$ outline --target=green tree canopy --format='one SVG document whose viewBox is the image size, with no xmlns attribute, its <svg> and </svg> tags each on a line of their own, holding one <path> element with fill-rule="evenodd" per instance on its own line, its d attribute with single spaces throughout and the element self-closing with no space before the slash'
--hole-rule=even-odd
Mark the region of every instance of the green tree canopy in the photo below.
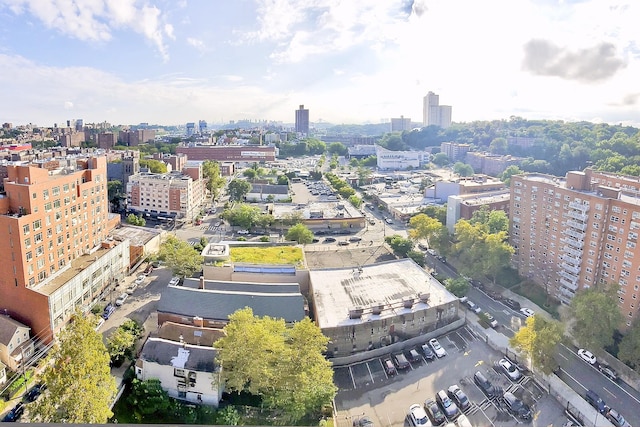
<svg viewBox="0 0 640 427">
<path fill-rule="evenodd" d="M 182 277 L 191 277 L 197 271 L 202 270 L 203 258 L 199 252 L 186 242 L 179 239 L 170 234 L 162 244 L 158 256 L 158 258 L 164 261 L 168 267 L 176 275 Z"/>
<path fill-rule="evenodd" d="M 257 223 L 262 213 L 261 209 L 259 207 L 244 203 L 240 203 L 235 205 L 232 209 L 226 209 L 222 215 L 232 226 L 238 226 L 244 229 L 251 230 Z"/>
<path fill-rule="evenodd" d="M 166 164 L 158 160 L 152 159 L 140 159 L 140 167 L 149 168 L 150 172 L 160 174 L 167 173 L 167 168 Z"/>
<path fill-rule="evenodd" d="M 145 226 L 146 224 L 146 220 L 140 215 L 136 216 L 136 215 L 132 213 L 127 216 L 127 223 L 132 225 L 141 226 Z"/>
<path fill-rule="evenodd" d="M 312 232 L 308 228 L 308 227 L 300 223 L 293 226 L 288 230 L 286 234 L 285 239 L 291 241 L 296 241 L 300 244 L 307 244 L 312 242 L 314 237 Z"/>
<path fill-rule="evenodd" d="M 406 239 L 399 235 L 385 236 L 385 241 L 392 249 L 396 255 L 403 257 L 407 257 L 408 252 L 412 250 L 414 245 L 413 241 L 409 239 Z"/>
<path fill-rule="evenodd" d="M 163 389 L 159 379 L 152 379 L 141 381 L 137 379 L 133 379 L 131 386 L 131 392 L 128 398 L 129 403 L 135 408 L 135 415 L 139 422 L 142 420 L 142 416 L 153 414 L 161 414 L 168 410 L 171 406 L 171 401 L 167 392 Z"/>
<path fill-rule="evenodd" d="M 494 154 L 499 154 L 503 155 L 508 153 L 508 146 L 506 138 L 502 137 L 498 137 L 494 139 L 490 143 L 489 147 L 489 151 Z"/>
<path fill-rule="evenodd" d="M 539 369 L 546 374 L 550 374 L 557 366 L 557 362 L 554 357 L 556 345 L 562 340 L 563 334 L 563 329 L 561 324 L 556 321 L 547 321 L 542 316 L 534 315 L 526 319 L 526 326 L 521 327 L 517 333 L 510 340 L 511 346 L 515 348 L 521 353 L 528 357 L 533 367 Z"/>
<path fill-rule="evenodd" d="M 339 156 L 343 156 L 347 154 L 348 153 L 348 149 L 347 148 L 343 143 L 339 142 L 332 142 L 328 147 L 328 149 L 329 153 L 338 155 Z"/>
<path fill-rule="evenodd" d="M 618 300 L 616 290 L 619 286 L 617 285 L 604 289 L 592 288 L 578 291 L 572 300 L 570 306 L 573 321 L 572 334 L 579 344 L 584 347 L 589 349 L 593 352 L 599 351 L 613 344 L 613 336 L 614 332 L 620 325 L 622 321 L 622 317 L 617 304 Z"/>
<path fill-rule="evenodd" d="M 518 175 L 524 173 L 518 166 L 514 165 L 509 165 L 500 176 L 500 179 L 504 182 L 506 186 L 510 186 L 511 177 L 515 175 Z"/>
<path fill-rule="evenodd" d="M 425 214 L 430 217 L 438 220 L 441 224 L 445 224 L 446 222 L 447 209 L 446 205 L 442 206 L 436 205 L 429 205 L 420 209 L 420 213 Z"/>
<path fill-rule="evenodd" d="M 436 153 L 432 158 L 431 162 L 437 166 L 441 166 L 439 167 L 445 166 L 451 163 L 451 162 L 447 154 L 443 153 Z"/>
<path fill-rule="evenodd" d="M 470 284 L 467 280 L 462 277 L 458 277 L 456 278 L 449 278 L 445 280 L 445 288 L 457 297 L 462 297 L 467 294 L 470 288 Z"/>
<path fill-rule="evenodd" d="M 640 322 L 636 321 L 623 337 L 619 345 L 618 358 L 637 372 L 640 372 Z"/>
<path fill-rule="evenodd" d="M 421 213 L 410 218 L 409 225 L 409 232 L 408 230 L 409 237 L 415 240 L 421 239 L 425 239 L 429 247 L 434 236 L 441 232 L 441 229 L 444 227 L 440 221 L 425 214 Z"/>
<path fill-rule="evenodd" d="M 251 189 L 251 185 L 248 181 L 239 179 L 233 179 L 228 186 L 228 190 L 230 201 L 239 201 L 243 200 L 246 195 Z"/>
<path fill-rule="evenodd" d="M 214 345 L 218 352 L 218 360 L 222 367 L 222 376 L 228 391 L 243 391 L 263 397 L 263 404 L 282 413 L 282 419 L 287 423 L 295 422 L 308 415 L 317 415 L 324 406 L 330 404 L 337 390 L 333 382 L 333 373 L 330 363 L 324 357 L 328 340 L 308 317 L 288 328 L 283 319 L 254 316 L 250 307 L 237 311 L 229 317 L 229 322 L 225 327 L 226 336 L 218 340 Z"/>
<path fill-rule="evenodd" d="M 87 317 L 76 311 L 71 323 L 60 333 L 58 342 L 54 345 L 49 359 L 51 363 L 47 364 L 43 376 L 43 380 L 49 390 L 32 406 L 32 421 L 52 423 L 105 424 L 112 415 L 110 408 L 117 391 L 115 380 L 110 371 L 110 358 L 101 335 L 96 331 L 92 316 Z"/>
<path fill-rule="evenodd" d="M 453 167 L 454 173 L 462 177 L 466 177 L 473 176 L 474 172 L 473 167 L 469 165 L 461 162 L 456 162 Z"/>
<path fill-rule="evenodd" d="M 207 181 L 207 188 L 215 200 L 218 199 L 220 192 L 224 187 L 226 183 L 225 179 L 221 175 L 220 166 L 218 162 L 210 160 L 203 161 L 203 176 Z"/>
</svg>

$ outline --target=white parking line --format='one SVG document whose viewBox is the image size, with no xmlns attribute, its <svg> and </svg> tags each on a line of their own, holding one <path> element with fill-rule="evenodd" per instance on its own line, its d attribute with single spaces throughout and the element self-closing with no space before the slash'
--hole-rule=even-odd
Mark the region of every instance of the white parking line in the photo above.
<svg viewBox="0 0 640 427">
<path fill-rule="evenodd" d="M 354 376 L 352 371 L 351 366 L 349 366 L 349 370 L 350 376 L 352 380 L 352 383 L 355 390 L 356 388 L 356 386 Z"/>
<path fill-rule="evenodd" d="M 464 341 L 467 346 L 469 345 L 469 343 L 460 333 L 456 331 L 456 334 Z"/>
<path fill-rule="evenodd" d="M 368 363 L 369 362 L 365 362 L 368 371 L 373 385 L 374 382 L 375 384 L 375 380 L 374 379 Z"/>
<path fill-rule="evenodd" d="M 447 338 L 456 348 L 456 350 L 457 348 L 459 352 L 460 349 L 459 348 L 453 340 L 451 340 L 451 339 L 447 334 Z"/>
<path fill-rule="evenodd" d="M 562 357 L 564 360 L 568 361 L 569 359 L 567 357 L 560 353 L 558 353 L 558 356 Z"/>
</svg>

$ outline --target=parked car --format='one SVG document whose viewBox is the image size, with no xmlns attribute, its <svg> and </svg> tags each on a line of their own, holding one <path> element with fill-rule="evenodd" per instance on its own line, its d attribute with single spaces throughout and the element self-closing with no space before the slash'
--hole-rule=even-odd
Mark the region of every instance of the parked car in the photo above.
<svg viewBox="0 0 640 427">
<path fill-rule="evenodd" d="M 491 382 L 478 370 L 474 375 L 474 381 L 486 396 L 490 398 L 490 399 L 499 396 L 500 392 L 497 387 L 493 386 Z"/>
<path fill-rule="evenodd" d="M 375 225 L 376 223 L 377 222 L 373 219 L 369 219 L 369 224 L 371 225 Z"/>
<path fill-rule="evenodd" d="M 149 275 L 153 270 L 154 266 L 150 263 L 151 264 L 148 264 L 143 273 L 145 275 Z"/>
<path fill-rule="evenodd" d="M 340 246 L 346 246 L 350 244 L 350 242 L 345 240 L 346 241 L 339 241 L 338 244 Z"/>
<path fill-rule="evenodd" d="M 239 231 L 238 229 L 237 234 L 243 235 L 247 235 L 250 234 L 248 230 L 242 229 L 240 230 Z"/>
<path fill-rule="evenodd" d="M 394 363 L 397 369 L 401 370 L 408 369 L 410 368 L 410 364 L 406 357 L 401 353 L 394 355 L 393 356 Z"/>
<path fill-rule="evenodd" d="M 108 303 L 105 307 L 104 311 L 103 312 L 102 317 L 104 320 L 108 320 L 108 318 L 112 315 L 116 308 L 115 306 L 114 306 L 110 303 Z"/>
<path fill-rule="evenodd" d="M 349 241 L 352 242 L 359 242 L 363 239 L 361 237 L 357 236 L 353 236 L 349 238 Z"/>
<path fill-rule="evenodd" d="M 126 293 L 122 293 L 117 299 L 116 298 L 115 305 L 119 307 L 122 306 L 127 299 L 128 298 L 128 294 L 125 292 Z"/>
<path fill-rule="evenodd" d="M 396 367 L 390 358 L 387 358 L 382 361 L 386 374 L 389 376 L 396 375 L 397 373 Z"/>
<path fill-rule="evenodd" d="M 428 344 L 425 344 L 421 346 L 425 359 L 433 360 L 436 356 L 432 349 L 431 348 Z"/>
<path fill-rule="evenodd" d="M 518 311 L 522 308 L 521 307 L 520 303 L 514 300 L 507 298 L 503 300 L 504 305 L 514 310 Z"/>
<path fill-rule="evenodd" d="M 456 423 L 457 427 L 473 427 L 473 426 L 469 420 L 466 416 L 467 415 L 462 414 L 457 418 Z"/>
<path fill-rule="evenodd" d="M 46 386 L 44 383 L 40 383 L 33 386 L 25 396 L 26 401 L 29 402 L 33 402 L 37 400 L 40 396 L 45 389 L 46 391 Z"/>
<path fill-rule="evenodd" d="M 435 256 L 437 256 L 437 252 L 433 249 L 427 249 L 427 253 L 430 255 Z"/>
<path fill-rule="evenodd" d="M 172 279 L 168 282 L 169 286 L 177 286 L 179 282 L 179 277 L 172 277 Z"/>
<path fill-rule="evenodd" d="M 427 415 L 423 407 L 419 404 L 412 404 L 409 409 L 409 418 L 413 426 L 426 426 L 430 423 Z"/>
<path fill-rule="evenodd" d="M 356 427 L 374 427 L 374 424 L 369 417 L 365 416 L 362 416 L 353 421 L 353 426 Z"/>
<path fill-rule="evenodd" d="M 408 355 L 407 356 L 409 361 L 415 363 L 421 362 L 421 357 L 417 350 L 413 349 L 411 349 L 408 353 Z"/>
<path fill-rule="evenodd" d="M 459 414 L 459 410 L 457 406 L 451 399 L 444 390 L 440 390 L 436 395 L 436 401 L 445 414 L 449 420 L 455 419 Z"/>
<path fill-rule="evenodd" d="M 531 317 L 535 315 L 535 312 L 532 310 L 528 308 L 521 308 L 519 311 L 526 317 Z"/>
<path fill-rule="evenodd" d="M 597 361 L 597 358 L 589 351 L 585 349 L 578 349 L 578 354 L 583 360 L 592 365 L 595 365 Z"/>
<path fill-rule="evenodd" d="M 592 390 L 587 390 L 585 396 L 585 400 L 599 412 L 602 414 L 606 414 L 611 408 L 601 399 L 597 393 Z"/>
<path fill-rule="evenodd" d="M 141 285 L 145 282 L 146 278 L 147 277 L 143 275 L 139 275 L 136 279 L 134 283 L 137 285 Z"/>
<path fill-rule="evenodd" d="M 609 421 L 616 427 L 631 427 L 629 423 L 625 420 L 619 412 L 613 409 L 612 409 L 607 412 L 606 416 Z"/>
<path fill-rule="evenodd" d="M 466 411 L 471 405 L 471 403 L 466 395 L 460 388 L 457 384 L 453 384 L 455 385 L 450 386 L 447 391 L 449 396 L 456 404 L 461 411 Z"/>
<path fill-rule="evenodd" d="M 503 398 L 505 405 L 510 413 L 516 417 L 522 420 L 530 420 L 532 416 L 529 406 L 525 404 L 522 400 L 518 399 L 512 392 L 506 392 L 503 394 Z"/>
<path fill-rule="evenodd" d="M 491 327 L 496 328 L 498 325 L 498 323 L 494 316 L 489 313 L 485 312 L 483 314 L 488 323 Z"/>
<path fill-rule="evenodd" d="M 20 419 L 24 412 L 24 405 L 22 402 L 18 402 L 16 406 L 9 411 L 5 416 L 2 421 L 5 422 L 15 422 Z"/>
<path fill-rule="evenodd" d="M 439 359 L 440 358 L 446 356 L 446 351 L 440 344 L 436 338 L 433 338 L 429 340 L 429 344 L 433 351 Z"/>
<path fill-rule="evenodd" d="M 481 311 L 480 307 L 478 306 L 473 302 L 469 300 L 467 300 L 466 304 L 470 310 L 477 314 L 479 314 Z"/>
<path fill-rule="evenodd" d="M 434 426 L 438 426 L 442 424 L 446 421 L 446 417 L 436 402 L 432 399 L 426 399 L 424 405 L 424 407 L 431 421 Z"/>
<path fill-rule="evenodd" d="M 126 290 L 126 293 L 130 295 L 133 294 L 136 289 L 137 289 L 138 285 L 138 284 L 134 282 L 128 286 Z"/>
<path fill-rule="evenodd" d="M 598 368 L 602 374 L 611 380 L 615 382 L 619 379 L 615 370 L 609 366 L 605 364 L 599 364 Z"/>
<path fill-rule="evenodd" d="M 336 242 L 336 239 L 332 237 L 327 237 L 324 239 L 324 243 L 331 243 Z"/>
<path fill-rule="evenodd" d="M 522 374 L 518 368 L 506 358 L 499 359 L 498 365 L 503 372 L 504 372 L 507 377 L 513 381 L 519 380 L 522 376 Z"/>
</svg>

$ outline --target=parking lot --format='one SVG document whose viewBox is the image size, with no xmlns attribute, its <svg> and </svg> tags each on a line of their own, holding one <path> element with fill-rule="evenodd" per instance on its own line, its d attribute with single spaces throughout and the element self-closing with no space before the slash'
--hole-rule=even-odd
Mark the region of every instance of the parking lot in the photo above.
<svg viewBox="0 0 640 427">
<path fill-rule="evenodd" d="M 525 374 L 515 382 L 508 378 L 497 363 L 503 356 L 492 349 L 467 328 L 463 327 L 437 339 L 448 354 L 442 358 L 426 359 L 418 344 L 417 348 L 420 358 L 410 362 L 407 369 L 397 371 L 396 375 L 388 375 L 383 364 L 384 359 L 393 358 L 393 354 L 334 369 L 334 380 L 339 389 L 336 399 L 337 418 L 336 425 L 343 427 L 352 426 L 354 421 L 363 416 L 369 416 L 377 426 L 399 426 L 410 425 L 406 417 L 409 406 L 414 403 L 423 404 L 426 399 L 433 399 L 438 390 L 445 390 L 456 383 L 471 401 L 471 406 L 464 412 L 474 426 L 507 426 L 525 423 L 508 412 L 501 397 L 488 398 L 473 380 L 474 372 L 479 371 L 495 386 L 503 392 L 510 391 L 530 407 L 534 419 L 527 422 L 533 425 L 562 425 L 566 419 L 561 406 L 530 376 Z M 403 352 L 407 357 L 410 347 Z"/>
</svg>

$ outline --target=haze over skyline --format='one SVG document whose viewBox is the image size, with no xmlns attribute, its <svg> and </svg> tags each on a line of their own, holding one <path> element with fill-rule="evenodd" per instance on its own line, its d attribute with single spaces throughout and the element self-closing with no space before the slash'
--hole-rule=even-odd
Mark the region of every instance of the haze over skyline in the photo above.
<svg viewBox="0 0 640 427">
<path fill-rule="evenodd" d="M 142 0 L 0 0 L 0 84 L 2 88 L 0 121 L 17 125 L 31 123 L 46 127 L 70 119 L 118 124 L 181 124 L 202 119 L 216 123 L 245 119 L 293 122 L 300 103 L 310 110 L 310 120 L 337 123 L 375 123 L 402 115 L 417 123 L 422 121 L 422 99 L 430 90 L 440 95 L 440 104 L 453 106 L 453 122 L 510 118 L 514 115 L 530 119 L 550 119 L 600 121 L 640 126 L 640 27 L 636 23 L 640 10 L 638 2 L 595 0 L 496 0 L 492 2 L 431 0 L 363 2 L 332 0 Z"/>
</svg>

